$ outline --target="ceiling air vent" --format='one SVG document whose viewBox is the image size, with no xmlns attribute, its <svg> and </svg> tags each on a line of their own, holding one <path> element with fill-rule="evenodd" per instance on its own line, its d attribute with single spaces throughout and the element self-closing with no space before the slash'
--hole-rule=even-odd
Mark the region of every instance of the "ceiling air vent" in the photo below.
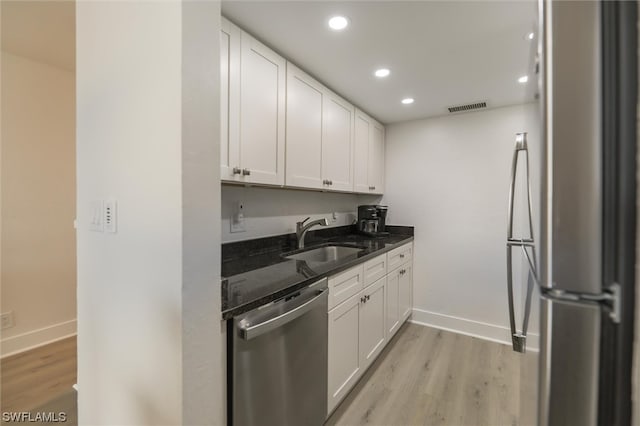
<svg viewBox="0 0 640 426">
<path fill-rule="evenodd" d="M 449 114 L 450 113 L 454 113 L 470 111 L 478 109 L 486 108 L 487 107 L 487 103 L 483 101 L 484 102 L 479 102 L 463 105 L 454 106 L 448 107 Z"/>
</svg>

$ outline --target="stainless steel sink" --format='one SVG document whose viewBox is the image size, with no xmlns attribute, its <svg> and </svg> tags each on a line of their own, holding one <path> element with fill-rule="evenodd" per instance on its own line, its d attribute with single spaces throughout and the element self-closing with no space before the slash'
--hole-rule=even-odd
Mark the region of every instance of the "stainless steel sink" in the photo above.
<svg viewBox="0 0 640 426">
<path fill-rule="evenodd" d="M 324 246 L 317 248 L 308 250 L 291 255 L 285 256 L 287 259 L 300 260 L 315 263 L 323 263 L 335 261 L 354 255 L 363 250 L 362 248 L 338 246 Z"/>
</svg>

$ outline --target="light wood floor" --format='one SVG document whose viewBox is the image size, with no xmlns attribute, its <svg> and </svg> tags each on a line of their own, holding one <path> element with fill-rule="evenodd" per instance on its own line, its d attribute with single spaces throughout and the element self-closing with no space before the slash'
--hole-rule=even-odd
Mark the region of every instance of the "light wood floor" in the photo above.
<svg viewBox="0 0 640 426">
<path fill-rule="evenodd" d="M 383 425 L 387 426 L 416 425 L 449 425 L 454 426 L 475 425 L 516 425 L 518 416 L 519 358 L 508 346 L 414 324 L 405 324 L 380 356 L 329 419 L 326 425 Z M 70 416 L 71 424 L 77 424 L 75 393 L 69 390 L 76 381 L 76 340 L 71 338 L 22 354 L 2 360 L 2 411 L 20 411 L 46 407 L 48 411 L 62 409 Z"/>
<path fill-rule="evenodd" d="M 404 425 L 517 425 L 519 398 L 519 359 L 509 346 L 413 324 L 406 324 L 328 420 L 326 425 L 391 425 L 395 426 Z"/>
<path fill-rule="evenodd" d="M 72 385 L 76 383 L 77 373 L 76 337 L 71 337 L 48 345 L 6 358 L 1 360 L 1 411 L 28 411 L 47 403 L 61 396 L 72 392 Z"/>
</svg>

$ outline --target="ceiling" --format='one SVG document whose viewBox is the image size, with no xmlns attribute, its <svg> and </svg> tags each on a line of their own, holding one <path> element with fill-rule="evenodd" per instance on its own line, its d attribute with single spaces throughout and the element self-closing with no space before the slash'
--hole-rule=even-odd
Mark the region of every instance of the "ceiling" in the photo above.
<svg viewBox="0 0 640 426">
<path fill-rule="evenodd" d="M 533 42 L 525 39 L 525 35 L 536 28 L 536 0 L 503 2 L 491 1 L 458 2 L 453 1 L 222 1 L 222 11 L 224 15 L 340 94 L 384 123 L 390 123 L 446 114 L 449 106 L 486 100 L 489 108 L 533 101 L 532 77 L 527 84 L 517 83 L 518 77 L 528 74 L 532 66 Z M 328 30 L 327 19 L 335 15 L 345 15 L 350 21 L 349 27 L 340 33 Z M 373 76 L 373 72 L 381 67 L 390 68 L 391 74 L 382 80 Z M 403 97 L 414 97 L 415 103 L 406 106 L 400 102 Z"/>
<path fill-rule="evenodd" d="M 31 0 L 1 0 L 1 30 L 2 50 L 72 71 L 75 69 L 75 2 L 60 0 L 37 1 Z"/>
</svg>

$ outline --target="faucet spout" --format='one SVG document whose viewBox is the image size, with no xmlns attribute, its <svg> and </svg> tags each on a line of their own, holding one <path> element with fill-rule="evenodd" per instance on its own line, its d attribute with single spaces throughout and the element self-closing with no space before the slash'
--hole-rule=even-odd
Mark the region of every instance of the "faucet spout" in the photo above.
<svg viewBox="0 0 640 426">
<path fill-rule="evenodd" d="M 327 226 L 330 224 L 326 218 L 315 220 L 306 224 L 304 223 L 311 218 L 307 217 L 307 218 L 300 222 L 296 222 L 296 227 L 297 245 L 299 249 L 304 248 L 304 239 L 308 230 L 312 227 L 317 225 L 322 226 Z"/>
</svg>

